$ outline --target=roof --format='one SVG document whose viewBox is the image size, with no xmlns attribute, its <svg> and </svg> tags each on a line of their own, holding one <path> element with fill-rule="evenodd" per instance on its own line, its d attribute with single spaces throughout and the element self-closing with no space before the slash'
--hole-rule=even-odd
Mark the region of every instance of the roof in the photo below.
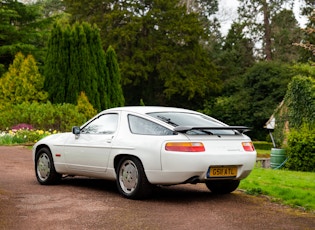
<svg viewBox="0 0 315 230">
<path fill-rule="evenodd" d="M 124 107 L 111 108 L 109 109 L 104 111 L 104 112 L 113 111 L 128 111 L 143 114 L 154 112 L 170 112 L 168 111 L 177 112 L 196 112 L 191 110 L 186 109 L 173 107 L 155 106 L 126 106 Z"/>
</svg>

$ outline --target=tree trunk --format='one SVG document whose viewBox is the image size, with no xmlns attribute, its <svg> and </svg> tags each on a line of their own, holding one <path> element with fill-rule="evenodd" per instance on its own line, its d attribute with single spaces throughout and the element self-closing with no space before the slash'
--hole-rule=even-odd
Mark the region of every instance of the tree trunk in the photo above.
<svg viewBox="0 0 315 230">
<path fill-rule="evenodd" d="M 264 38 L 264 47 L 265 59 L 268 61 L 272 60 L 271 43 L 271 36 L 270 19 L 270 13 L 268 7 L 268 2 L 267 4 L 266 0 L 263 0 L 263 5 L 264 23 L 264 31 L 265 29 Z"/>
</svg>

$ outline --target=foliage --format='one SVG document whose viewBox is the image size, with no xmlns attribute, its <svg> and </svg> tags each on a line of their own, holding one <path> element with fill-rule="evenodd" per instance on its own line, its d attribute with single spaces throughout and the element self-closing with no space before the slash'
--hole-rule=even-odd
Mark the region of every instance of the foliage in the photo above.
<svg viewBox="0 0 315 230">
<path fill-rule="evenodd" d="M 0 0 L 0 16 L 1 20 L 0 25 L 0 64 L 5 71 L 13 60 L 16 53 L 21 52 L 25 54 L 32 54 L 37 61 L 43 62 L 45 49 L 45 43 L 47 39 L 48 31 L 52 22 L 55 17 L 45 17 L 43 14 L 42 2 L 25 4 L 20 1 L 12 0 Z M 0 69 L 0 77 L 1 75 L 1 67 Z"/>
<path fill-rule="evenodd" d="M 157 104 L 166 105 L 176 103 L 180 106 L 186 107 L 191 105 L 196 106 L 202 105 L 202 99 L 220 90 L 221 85 L 216 68 L 209 56 L 208 52 L 203 45 L 209 40 L 209 32 L 200 18 L 198 13 L 188 12 L 186 7 L 179 3 L 179 0 L 120 1 L 110 0 L 106 1 L 88 0 L 75 1 L 71 0 L 65 0 L 67 12 L 71 13 L 73 21 L 87 21 L 91 23 L 96 23 L 101 30 L 101 36 L 105 47 L 111 46 L 115 49 L 121 70 L 122 81 L 126 104 L 138 104 L 141 98 L 149 105 Z M 89 10 L 81 6 L 89 6 Z"/>
<path fill-rule="evenodd" d="M 284 100 L 277 108 L 274 112 L 274 116 L 276 121 L 276 127 L 274 131 L 274 136 L 277 146 L 285 147 L 287 143 L 287 135 L 292 127 L 298 129 L 304 125 L 313 126 L 314 124 L 314 95 L 315 97 L 314 89 L 315 69 L 314 67 L 308 64 L 299 64 L 292 68 L 293 72 L 296 76 L 292 80 L 288 86 L 288 88 Z"/>
<path fill-rule="evenodd" d="M 295 46 L 291 45 L 300 41 L 302 36 L 300 28 L 292 10 L 288 10 L 284 9 L 278 13 L 272 18 L 271 29 L 271 37 L 272 41 L 271 45 L 272 51 L 272 59 L 278 61 L 289 63 L 290 62 L 296 62 L 299 58 L 299 49 Z"/>
<path fill-rule="evenodd" d="M 308 126 L 304 126 L 297 130 L 295 129 L 291 130 L 288 136 L 288 140 L 286 152 L 287 152 L 288 160 L 285 165 L 285 167 L 291 170 L 300 171 L 304 171 L 315 172 L 315 128 L 310 129 Z"/>
<path fill-rule="evenodd" d="M 97 111 L 104 109 L 108 106 L 106 101 L 109 84 L 105 58 L 105 53 L 102 49 L 98 27 L 84 23 L 80 24 L 76 23 L 71 27 L 68 25 L 65 26 L 60 23 L 56 23 L 51 33 L 45 65 L 45 88 L 49 94 L 49 100 L 53 103 L 63 103 L 63 102 L 75 104 L 80 93 L 84 91 L 90 102 Z"/>
<path fill-rule="evenodd" d="M 312 14 L 314 10 L 314 4 L 313 0 L 304 0 L 304 3 L 300 10 L 301 14 L 305 16 L 308 16 L 312 15 Z"/>
<path fill-rule="evenodd" d="M 84 114 L 79 113 L 77 106 L 70 104 L 54 104 L 54 105 L 49 102 L 45 103 L 25 103 L 20 104 L 16 105 L 12 105 L 8 104 L 3 110 L 0 110 L 0 130 L 5 130 L 17 124 L 24 123 L 31 124 L 36 129 L 48 130 L 69 131 L 71 130 L 72 126 L 80 125 L 86 122 L 87 120 Z"/>
<path fill-rule="evenodd" d="M 125 101 L 121 85 L 121 76 L 119 67 L 116 54 L 112 46 L 109 46 L 105 54 L 108 73 L 110 80 L 108 81 L 110 85 L 109 84 L 108 90 L 109 90 L 108 94 L 108 98 L 109 102 L 108 108 L 123 106 Z"/>
<path fill-rule="evenodd" d="M 79 98 L 78 96 L 77 109 L 79 113 L 84 115 L 87 120 L 93 117 L 97 114 L 97 112 L 93 107 L 89 101 L 85 93 L 83 92 L 81 92 Z"/>
<path fill-rule="evenodd" d="M 255 141 L 254 143 L 255 149 L 265 150 L 269 150 L 270 152 L 271 148 L 273 148 L 273 144 L 271 142 L 263 141 Z"/>
<path fill-rule="evenodd" d="M 10 65 L 8 72 L 6 72 L 0 80 L 0 99 L 3 104 L 9 103 L 12 104 L 19 104 L 23 102 L 45 102 L 48 96 L 47 92 L 43 91 L 43 85 L 44 79 L 39 72 L 34 59 L 30 54 L 25 58 L 23 54 L 19 53 L 15 57 L 13 64 Z"/>
<path fill-rule="evenodd" d="M 96 25 L 91 26 L 87 23 L 82 23 L 82 25 L 86 35 L 88 45 L 89 61 L 89 65 L 93 66 L 90 71 L 91 71 L 92 78 L 97 80 L 93 80 L 91 85 L 92 95 L 94 92 L 97 96 L 95 89 L 99 94 L 100 108 L 97 107 L 91 102 L 97 110 L 102 110 L 110 108 L 109 103 L 109 96 L 108 96 L 111 85 L 110 78 L 108 71 L 106 60 L 105 52 L 102 48 L 100 35 L 100 31 Z M 90 100 L 91 96 L 87 93 L 87 95 Z M 89 82 L 86 83 L 89 84 Z"/>
<path fill-rule="evenodd" d="M 308 172 L 301 172 L 282 170 L 276 170 L 261 168 L 255 168 L 247 178 L 241 181 L 239 188 L 244 190 L 249 193 L 254 193 L 258 195 L 262 194 L 269 196 L 273 201 L 277 202 L 295 207 L 303 208 L 306 210 L 315 210 L 315 199 L 314 201 L 315 193 L 315 174 Z"/>
<path fill-rule="evenodd" d="M 315 123 L 315 80 L 310 77 L 295 76 L 292 80 L 288 86 L 288 89 L 285 96 L 285 103 L 288 109 L 288 114 L 289 120 L 288 120 L 290 128 L 297 128 L 301 127 L 304 122 L 314 127 Z"/>
<path fill-rule="evenodd" d="M 274 110 L 283 99 L 287 88 L 287 85 L 291 78 L 293 73 L 289 67 L 290 66 L 274 62 L 261 62 L 256 64 L 243 75 L 242 79 L 238 81 L 237 90 L 229 96 L 219 97 L 216 100 L 213 105 L 209 104 L 207 110 L 203 111 L 231 125 L 245 125 L 251 127 L 252 131 L 248 133 L 253 139 L 265 140 L 267 135 L 266 131 L 264 128 L 265 124 L 268 120 Z"/>
<path fill-rule="evenodd" d="M 311 4 L 309 0 L 305 1 L 307 2 L 312 6 L 310 7 L 305 6 L 304 11 L 303 9 L 304 13 L 305 14 L 309 16 L 309 21 L 306 28 L 302 29 L 303 35 L 303 39 L 299 42 L 294 43 L 293 45 L 304 48 L 302 49 L 300 56 L 300 61 L 307 62 L 311 61 L 315 62 L 315 12 L 313 4 L 313 1 Z"/>
<path fill-rule="evenodd" d="M 250 0 L 246 1 L 239 1 L 240 4 L 238 8 L 239 19 L 246 27 L 246 31 L 248 31 L 248 35 L 253 39 L 255 43 L 261 44 L 262 50 L 256 46 L 258 55 L 261 59 L 268 60 L 268 61 L 273 60 L 272 55 L 273 50 L 272 43 L 272 27 L 276 24 L 271 24 L 272 19 L 282 10 L 283 6 L 289 6 L 291 11 L 293 4 L 293 0 L 276 0 L 272 1 L 260 0 Z"/>
<path fill-rule="evenodd" d="M 255 61 L 253 51 L 253 47 L 254 45 L 250 39 L 246 38 L 244 32 L 243 33 L 244 26 L 238 23 L 233 23 L 227 35 L 221 52 L 216 52 L 220 55 L 217 59 L 217 64 L 219 65 L 220 75 L 219 73 L 220 78 L 224 81 L 223 95 L 229 95 L 232 93 L 234 93 L 238 86 L 237 81 L 239 81 L 240 76 L 244 74 L 248 68 L 252 66 Z"/>
</svg>

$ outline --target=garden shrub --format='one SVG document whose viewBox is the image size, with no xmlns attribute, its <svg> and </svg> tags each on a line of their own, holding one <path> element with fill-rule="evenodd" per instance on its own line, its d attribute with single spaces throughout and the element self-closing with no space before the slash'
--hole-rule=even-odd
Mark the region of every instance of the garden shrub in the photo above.
<svg viewBox="0 0 315 230">
<path fill-rule="evenodd" d="M 310 125 L 305 125 L 298 130 L 296 129 L 292 130 L 288 136 L 287 151 L 288 160 L 285 167 L 291 170 L 300 171 L 304 171 L 315 172 L 315 129 L 308 126 Z"/>
<path fill-rule="evenodd" d="M 5 108 L 0 111 L 0 130 L 4 130 L 9 129 L 14 125 L 22 123 L 31 124 L 35 129 L 50 130 L 66 131 L 70 131 L 72 126 L 76 125 L 80 125 L 87 121 L 87 119 L 85 115 L 79 112 L 77 106 L 72 104 L 58 104 L 54 105 L 49 102 L 45 103 L 39 103 L 36 102 L 32 103 L 24 103 L 17 105 L 6 105 Z"/>
<path fill-rule="evenodd" d="M 273 144 L 271 142 L 263 141 L 254 141 L 254 145 L 256 149 L 265 150 L 271 150 L 269 149 L 273 148 Z"/>
</svg>

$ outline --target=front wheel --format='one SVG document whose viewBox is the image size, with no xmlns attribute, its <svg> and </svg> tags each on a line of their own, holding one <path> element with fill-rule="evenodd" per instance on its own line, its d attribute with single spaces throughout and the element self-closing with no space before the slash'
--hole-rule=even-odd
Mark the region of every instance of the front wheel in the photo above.
<svg viewBox="0 0 315 230">
<path fill-rule="evenodd" d="M 116 171 L 117 177 L 117 181 L 116 179 L 118 189 L 121 195 L 127 198 L 132 199 L 141 199 L 145 198 L 151 194 L 152 190 L 152 185 L 148 181 L 144 171 L 144 169 L 140 160 L 134 157 L 130 156 L 131 157 L 125 157 L 120 160 L 117 167 Z"/>
<path fill-rule="evenodd" d="M 36 177 L 39 183 L 43 185 L 46 185 L 55 184 L 60 181 L 61 177 L 61 175 L 60 174 L 56 172 L 51 152 L 48 148 L 41 148 L 36 155 L 35 162 L 35 169 Z"/>
<path fill-rule="evenodd" d="M 212 181 L 206 181 L 205 183 L 209 190 L 211 190 L 212 193 L 219 194 L 225 194 L 230 193 L 237 189 L 239 185 L 240 181 L 238 180 L 214 180 Z"/>
</svg>

